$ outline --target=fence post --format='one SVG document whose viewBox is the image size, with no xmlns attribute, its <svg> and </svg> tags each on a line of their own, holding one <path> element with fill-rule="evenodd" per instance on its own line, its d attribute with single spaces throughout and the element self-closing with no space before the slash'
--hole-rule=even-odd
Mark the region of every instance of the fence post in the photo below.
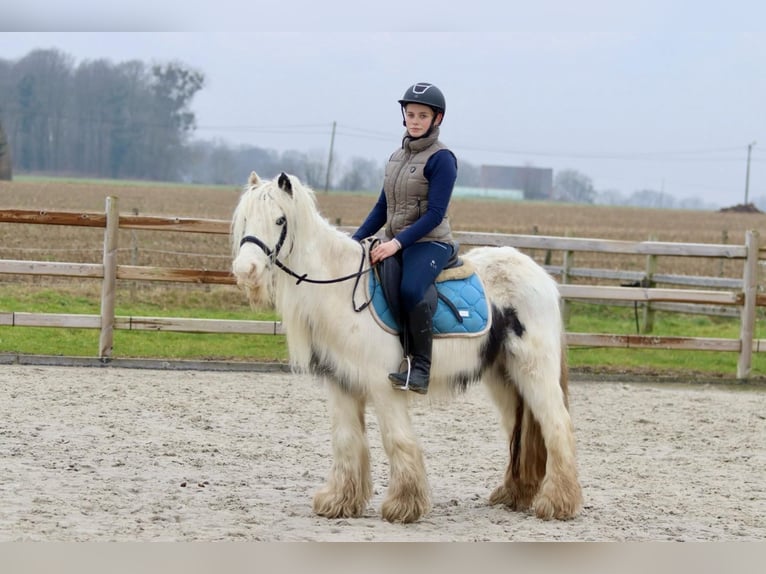
<svg viewBox="0 0 766 574">
<path fill-rule="evenodd" d="M 532 231 L 532 235 L 538 236 L 537 235 L 539 234 L 539 230 L 537 225 L 534 225 Z M 533 259 L 535 259 L 536 251 L 535 249 L 530 249 L 529 252 L 529 256 Z"/>
<path fill-rule="evenodd" d="M 747 253 L 744 266 L 743 279 L 744 302 L 741 312 L 740 351 L 737 367 L 737 379 L 746 379 L 750 376 L 752 357 L 753 340 L 755 324 L 759 251 L 759 235 L 757 231 L 748 230 L 746 234 L 746 245 Z"/>
<path fill-rule="evenodd" d="M 131 239 L 130 256 L 130 263 L 133 267 L 138 265 L 138 259 L 139 251 L 136 230 L 131 230 L 130 235 Z M 130 297 L 131 301 L 136 301 L 136 293 L 137 281 L 130 281 Z M 135 207 L 131 210 L 134 216 L 139 216 L 139 209 Z"/>
<path fill-rule="evenodd" d="M 115 319 L 115 301 L 119 218 L 118 197 L 108 196 L 105 202 L 106 224 L 104 237 L 103 258 L 103 278 L 101 300 L 101 327 L 99 343 L 99 359 L 106 362 L 111 356 L 113 345 L 113 334 Z"/>
<path fill-rule="evenodd" d="M 656 283 L 653 278 L 657 268 L 657 255 L 649 254 L 646 259 L 646 267 L 645 276 L 642 287 L 649 288 L 656 287 Z M 642 334 L 652 333 L 654 324 L 655 315 L 655 311 L 648 300 L 644 304 L 642 326 Z M 651 234 L 648 241 L 656 241 L 657 237 Z"/>
<path fill-rule="evenodd" d="M 719 276 L 724 278 L 724 258 L 719 258 Z M 729 239 L 727 230 L 722 230 L 721 244 L 728 244 L 728 239 Z"/>
<path fill-rule="evenodd" d="M 563 253 L 562 270 L 560 282 L 563 285 L 569 284 L 570 280 L 570 271 L 572 267 L 574 258 L 574 251 L 568 250 Z M 561 309 L 562 319 L 565 327 L 567 327 L 569 323 L 571 313 L 571 309 L 566 300 L 562 298 L 560 303 Z"/>
</svg>

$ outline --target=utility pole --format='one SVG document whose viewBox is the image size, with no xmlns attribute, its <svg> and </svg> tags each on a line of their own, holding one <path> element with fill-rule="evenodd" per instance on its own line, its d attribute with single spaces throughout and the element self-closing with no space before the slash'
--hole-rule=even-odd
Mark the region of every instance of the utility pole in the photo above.
<svg viewBox="0 0 766 574">
<path fill-rule="evenodd" d="M 748 205 L 749 185 L 750 171 L 751 153 L 752 147 L 758 142 L 754 141 L 749 144 L 748 143 L 747 164 L 746 172 L 745 193 L 745 205 Z"/>
<path fill-rule="evenodd" d="M 326 179 L 324 188 L 324 192 L 327 193 L 328 191 L 331 173 L 331 169 L 333 154 L 334 143 L 336 128 L 336 122 L 334 121 L 332 125 L 331 139 L 328 159 L 326 171 Z"/>
</svg>

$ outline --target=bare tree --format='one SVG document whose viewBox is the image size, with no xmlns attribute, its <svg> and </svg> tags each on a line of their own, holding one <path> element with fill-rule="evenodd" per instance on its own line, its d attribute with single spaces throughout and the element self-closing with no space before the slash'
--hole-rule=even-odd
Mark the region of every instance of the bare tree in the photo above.
<svg viewBox="0 0 766 574">
<path fill-rule="evenodd" d="M 629 205 L 650 208 L 671 208 L 675 207 L 675 198 L 667 193 L 649 189 L 643 189 L 632 192 L 628 200 Z"/>
<path fill-rule="evenodd" d="M 592 181 L 589 177 L 574 169 L 566 169 L 561 171 L 557 172 L 554 182 L 554 195 L 556 200 L 579 203 L 593 203 L 596 193 Z"/>
<path fill-rule="evenodd" d="M 62 167 L 59 152 L 62 142 L 72 65 L 72 58 L 56 50 L 34 50 L 12 66 L 10 81 L 12 85 L 7 93 L 16 97 L 4 102 L 9 121 L 7 128 L 13 143 L 15 159 L 18 167 L 32 171 L 52 171 Z"/>
<path fill-rule="evenodd" d="M 205 81 L 204 73 L 186 68 L 183 64 L 174 62 L 168 64 L 152 66 L 151 88 L 154 95 L 151 109 L 154 113 L 154 118 L 149 127 L 150 138 L 147 144 L 153 156 L 146 161 L 156 158 L 150 165 L 150 172 L 158 179 L 177 179 L 184 145 L 196 126 L 196 118 L 190 107 L 194 95 L 203 88 Z"/>
<path fill-rule="evenodd" d="M 342 190 L 353 191 L 361 191 L 378 192 L 382 188 L 384 173 L 384 166 L 379 162 L 359 157 L 353 157 L 350 161 L 339 181 L 338 188 Z"/>
<path fill-rule="evenodd" d="M 596 204 L 605 205 L 625 205 L 628 201 L 619 190 L 613 189 L 605 189 L 607 190 L 602 190 L 596 193 L 595 202 Z"/>
<path fill-rule="evenodd" d="M 0 122 L 0 180 L 10 181 L 12 178 L 12 164 L 11 159 L 10 148 L 1 120 Z"/>
</svg>

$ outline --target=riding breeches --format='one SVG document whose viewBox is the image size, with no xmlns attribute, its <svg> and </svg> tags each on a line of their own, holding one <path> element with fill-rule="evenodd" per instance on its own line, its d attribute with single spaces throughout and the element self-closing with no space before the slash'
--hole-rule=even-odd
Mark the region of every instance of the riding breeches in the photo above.
<svg viewBox="0 0 766 574">
<path fill-rule="evenodd" d="M 453 255 L 454 247 L 450 244 L 439 242 L 418 242 L 402 250 L 397 256 L 401 256 L 401 271 L 400 294 L 404 312 L 409 313 L 423 299 L 428 289 Z"/>
</svg>

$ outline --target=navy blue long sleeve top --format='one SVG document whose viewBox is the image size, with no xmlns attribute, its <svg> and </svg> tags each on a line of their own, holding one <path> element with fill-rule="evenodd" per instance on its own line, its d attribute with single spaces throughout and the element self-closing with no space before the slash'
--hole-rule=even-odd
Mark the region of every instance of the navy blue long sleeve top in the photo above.
<svg viewBox="0 0 766 574">
<path fill-rule="evenodd" d="M 428 208 L 424 214 L 410 226 L 398 233 L 395 239 L 405 248 L 413 244 L 423 237 L 438 225 L 446 215 L 457 174 L 457 165 L 455 157 L 452 152 L 446 149 L 442 149 L 433 154 L 426 163 L 423 174 L 429 182 L 428 195 Z M 382 190 L 376 203 L 359 229 L 354 233 L 353 238 L 358 241 L 370 236 L 375 235 L 386 222 L 387 218 L 387 202 L 384 189 Z"/>
</svg>

